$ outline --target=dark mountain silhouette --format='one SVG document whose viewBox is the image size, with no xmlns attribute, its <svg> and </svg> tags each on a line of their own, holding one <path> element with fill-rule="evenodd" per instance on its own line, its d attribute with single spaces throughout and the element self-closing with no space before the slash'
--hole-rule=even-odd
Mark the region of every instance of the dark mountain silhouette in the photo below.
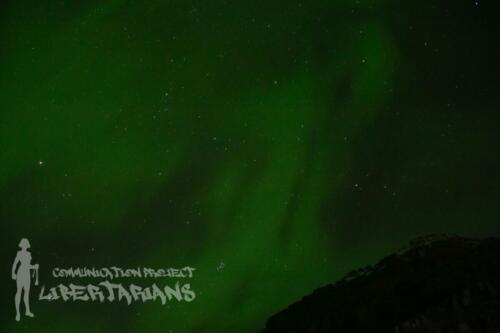
<svg viewBox="0 0 500 333">
<path fill-rule="evenodd" d="M 352 272 L 338 282 L 316 290 L 310 295 L 269 319 L 263 333 L 386 332 L 396 333 L 415 332 L 457 332 L 500 333 L 500 239 L 495 238 L 481 239 L 473 239 L 442 235 L 423 237 L 411 243 L 410 247 L 385 258 L 374 266 Z"/>
</svg>

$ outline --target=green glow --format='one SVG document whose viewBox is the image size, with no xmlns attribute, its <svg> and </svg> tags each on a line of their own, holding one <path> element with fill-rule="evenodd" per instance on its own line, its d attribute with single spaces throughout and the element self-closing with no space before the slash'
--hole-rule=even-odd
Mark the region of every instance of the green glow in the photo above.
<svg viewBox="0 0 500 333">
<path fill-rule="evenodd" d="M 36 320 L 21 323 L 20 332 L 109 331 L 118 328 L 128 332 L 253 332 L 262 327 L 266 318 L 320 286 L 334 281 L 351 269 L 367 264 L 398 248 L 413 236 L 430 232 L 458 232 L 473 236 L 497 232 L 498 211 L 492 189 L 484 185 L 495 166 L 495 130 L 487 115 L 468 112 L 477 104 L 482 111 L 494 109 L 491 100 L 477 94 L 478 87 L 465 91 L 454 86 L 468 84 L 467 77 L 486 70 L 479 61 L 489 50 L 477 48 L 472 56 L 452 27 L 454 23 L 431 19 L 440 12 L 435 7 L 386 1 L 338 1 L 241 3 L 180 1 L 54 3 L 44 5 L 34 1 L 10 2 L 1 13 L 0 94 L 0 170 L 2 257 L 8 267 L 19 237 L 30 237 L 36 259 L 47 266 L 110 265 L 193 266 L 198 269 L 192 284 L 199 297 L 192 303 L 163 307 L 153 303 L 133 306 L 77 304 L 35 304 Z M 14 330 L 13 305 L 5 299 L 2 320 Z M 472 59 L 479 68 L 462 68 L 459 79 L 448 74 Z M 2 288 L 3 295 L 11 292 L 10 279 Z"/>
</svg>

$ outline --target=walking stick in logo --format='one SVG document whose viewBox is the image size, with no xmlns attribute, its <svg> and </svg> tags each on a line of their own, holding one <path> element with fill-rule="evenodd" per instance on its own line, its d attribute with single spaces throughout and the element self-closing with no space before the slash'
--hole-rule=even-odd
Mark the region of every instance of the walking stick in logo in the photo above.
<svg viewBox="0 0 500 333">
<path fill-rule="evenodd" d="M 12 279 L 16 281 L 17 290 L 15 296 L 16 321 L 20 321 L 20 310 L 21 296 L 23 293 L 23 299 L 25 307 L 25 315 L 29 317 L 34 317 L 34 314 L 30 311 L 29 300 L 31 281 L 31 270 L 34 269 L 34 273 L 36 277 L 35 285 L 38 285 L 38 270 L 39 264 L 31 265 L 31 253 L 26 249 L 30 248 L 30 243 L 25 237 L 19 242 L 20 251 L 18 251 L 12 267 Z"/>
<path fill-rule="evenodd" d="M 33 267 L 34 271 L 33 269 L 33 275 L 35 278 L 35 286 L 38 286 L 39 283 L 38 278 L 38 265 L 34 265 Z"/>
</svg>

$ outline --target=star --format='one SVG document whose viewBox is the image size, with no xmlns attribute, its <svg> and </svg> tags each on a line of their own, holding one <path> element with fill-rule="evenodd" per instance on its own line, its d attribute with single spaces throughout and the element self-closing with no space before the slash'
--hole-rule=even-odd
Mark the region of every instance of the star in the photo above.
<svg viewBox="0 0 500 333">
<path fill-rule="evenodd" d="M 218 270 L 216 271 L 220 271 L 224 269 L 225 265 L 225 264 L 222 260 L 217 267 L 216 269 Z"/>
</svg>

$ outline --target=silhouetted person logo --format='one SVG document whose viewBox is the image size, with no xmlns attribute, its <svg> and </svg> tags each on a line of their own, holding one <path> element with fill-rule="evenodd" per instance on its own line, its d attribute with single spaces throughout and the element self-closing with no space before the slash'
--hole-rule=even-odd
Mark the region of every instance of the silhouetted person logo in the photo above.
<svg viewBox="0 0 500 333">
<path fill-rule="evenodd" d="M 26 249 L 30 248 L 30 243 L 25 237 L 19 242 L 20 251 L 18 251 L 12 267 L 12 279 L 16 280 L 17 290 L 15 297 L 16 321 L 20 321 L 20 301 L 22 292 L 24 291 L 23 297 L 25 308 L 25 316 L 34 317 L 34 314 L 30 311 L 29 302 L 29 297 L 31 281 L 31 270 L 34 269 L 34 273 L 36 277 L 35 285 L 38 285 L 38 264 L 32 265 L 31 262 L 31 253 Z"/>
</svg>

